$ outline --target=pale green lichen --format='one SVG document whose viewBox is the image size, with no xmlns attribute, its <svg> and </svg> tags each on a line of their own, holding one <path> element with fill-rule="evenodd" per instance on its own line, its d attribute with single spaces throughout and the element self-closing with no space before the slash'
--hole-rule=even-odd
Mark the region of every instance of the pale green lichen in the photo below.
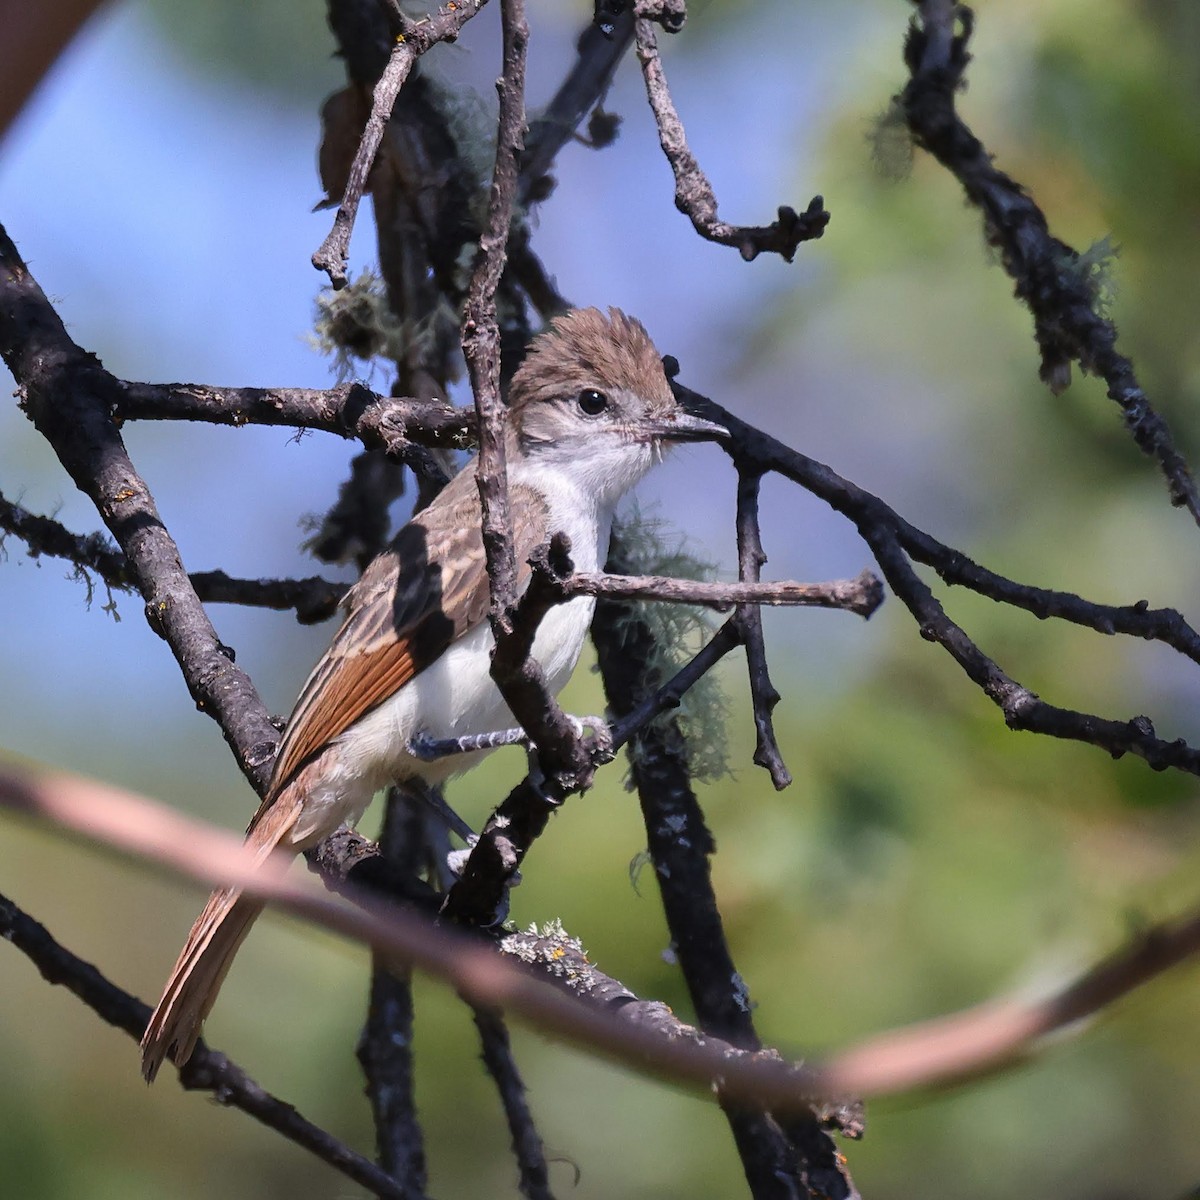
<svg viewBox="0 0 1200 1200">
<path fill-rule="evenodd" d="M 914 158 L 913 142 L 903 107 L 898 99 L 893 99 L 887 108 L 875 118 L 868 135 L 873 165 L 881 177 L 897 182 L 908 178 L 912 170 Z"/>
<path fill-rule="evenodd" d="M 324 289 L 316 297 L 316 313 L 311 343 L 318 351 L 331 357 L 337 378 L 341 381 L 362 375 L 364 363 L 371 367 L 385 363 L 393 368 L 397 362 L 422 362 L 436 357 L 437 346 L 447 335 L 457 341 L 457 317 L 447 300 L 441 299 L 435 309 L 419 322 L 400 320 L 390 308 L 385 282 L 374 270 L 366 269 L 342 290 Z"/>
<path fill-rule="evenodd" d="M 685 693 L 678 709 L 661 714 L 653 723 L 660 729 L 669 729 L 673 721 L 680 732 L 690 772 L 696 780 L 709 782 L 728 774 L 727 705 L 715 672 L 710 671 Z M 618 637 L 625 623 L 643 622 L 651 634 L 655 653 L 646 666 L 649 676 L 663 682 L 669 680 L 712 635 L 715 623 L 712 610 L 696 606 L 658 601 L 629 602 L 626 616 L 616 624 Z M 710 581 L 716 576 L 715 566 L 694 553 L 681 536 L 668 534 L 663 522 L 634 507 L 628 515 L 618 520 L 614 531 L 621 548 L 621 571 L 634 575 L 655 575 Z M 630 747 L 630 761 L 636 765 L 640 744 L 635 740 Z"/>
<path fill-rule="evenodd" d="M 391 312 L 383 280 L 368 268 L 341 290 L 323 289 L 315 299 L 316 311 L 311 341 L 315 348 L 332 358 L 337 378 L 344 380 L 360 373 L 362 363 L 371 363 L 378 358 L 386 358 L 394 362 L 405 353 L 406 335 L 402 322 Z"/>
<path fill-rule="evenodd" d="M 1096 316 L 1105 319 L 1109 318 L 1116 294 L 1116 287 L 1113 272 L 1119 250 L 1109 234 L 1091 244 L 1086 250 L 1068 258 L 1062 263 L 1064 270 L 1074 273 L 1088 291 L 1091 299 L 1091 307 Z"/>
</svg>

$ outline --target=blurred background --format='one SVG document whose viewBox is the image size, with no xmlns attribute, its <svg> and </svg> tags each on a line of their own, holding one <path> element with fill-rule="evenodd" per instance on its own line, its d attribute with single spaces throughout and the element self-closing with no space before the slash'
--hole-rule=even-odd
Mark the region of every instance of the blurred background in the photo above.
<svg viewBox="0 0 1200 1200">
<path fill-rule="evenodd" d="M 905 76 L 899 52 L 911 6 L 898 0 L 763 5 L 693 2 L 684 34 L 662 41 L 674 97 L 727 220 L 755 225 L 822 192 L 834 218 L 823 240 L 802 246 L 793 265 L 702 243 L 677 211 L 633 56 L 622 65 L 607 105 L 626 118 L 613 148 L 566 148 L 533 242 L 568 297 L 638 313 L 691 384 L 886 499 L 913 522 L 1006 575 L 1106 602 L 1197 607 L 1197 537 L 1093 380 L 1053 398 L 1039 383 L 1030 326 L 952 179 L 920 156 L 911 166 L 881 118 Z M 768 613 L 781 742 L 797 781 L 780 795 L 749 761 L 752 739 L 741 660 L 725 664 L 733 771 L 701 796 L 718 840 L 715 883 L 764 1038 L 799 1056 L 1013 990 L 1048 988 L 1116 946 L 1140 925 L 1196 902 L 1196 783 L 1085 747 L 1006 732 L 999 714 L 893 600 L 867 625 L 843 613 Z M 84 28 L 0 145 L 0 217 L 78 342 L 126 379 L 327 387 L 331 368 L 308 344 L 319 278 L 308 260 L 329 227 L 315 170 L 319 103 L 343 82 L 319 0 L 133 0 L 104 7 Z M 1200 11 L 1188 0 L 981 0 L 963 113 L 1005 169 L 1032 189 L 1058 235 L 1078 248 L 1112 237 L 1112 310 L 1147 391 L 1194 462 L 1200 434 L 1196 278 L 1200 247 Z M 1083 1032 L 1003 1075 L 946 1092 L 871 1104 L 866 1138 L 847 1152 L 867 1200 L 1181 1197 L 1200 1181 L 1200 974 L 1190 966 L 1135 995 Z M 11 951 L 0 953 L 0 1192 L 23 1200 L 354 1196 L 351 1184 L 243 1116 L 138 1075 L 135 1049 Z M 254 803 L 212 722 L 194 712 L 172 660 L 131 597 L 94 595 L 57 560 L 31 561 L 13 538 L 0 549 L 0 752 L 125 784 L 234 829 Z M 303 519 L 330 506 L 355 446 L 331 437 L 276 430 L 134 425 L 124 435 L 190 568 L 259 576 L 306 574 Z M 563 1196 L 722 1197 L 745 1194 L 736 1157 L 716 1107 L 515 1031 L 518 1053 Z M 365 1006 L 365 953 L 282 919 L 265 920 L 239 960 L 208 1033 L 264 1084 L 367 1153 L 373 1136 L 352 1050 Z M 645 838 L 617 763 L 588 796 L 571 801 L 531 855 L 512 912 L 521 925 L 560 916 L 604 971 L 688 1014 L 650 877 L 629 878 Z M 198 893 L 6 817 L 0 825 L 0 888 L 121 985 L 152 1001 L 201 899 Z M 1047 623 L 956 593 L 948 609 L 1007 671 L 1051 701 L 1119 718 L 1147 712 L 1163 737 L 1200 738 L 1196 669 L 1161 648 Z M 480 1198 L 516 1194 L 506 1135 L 465 1011 L 445 989 L 417 984 L 419 1099 L 429 1137 L 432 1195 Z M 641 488 L 641 502 L 732 577 L 734 476 L 716 449 L 682 450 Z M 852 576 L 871 561 L 847 524 L 794 487 L 767 482 L 763 531 L 774 577 Z M 331 631 L 279 616 L 215 607 L 214 621 L 275 712 L 285 712 Z M 0 408 L 0 487 L 8 497 L 84 533 L 101 523 L 14 404 Z M 530 107 L 551 96 L 591 4 L 531 3 Z M 488 11 L 428 60 L 490 107 L 498 68 L 497 13 Z M 523 768 L 515 753 L 460 781 L 450 799 L 475 823 Z M 598 708 L 599 681 L 581 668 L 565 700 L 576 713 Z M 364 221 L 351 253 L 355 270 L 371 265 L 373 239 Z"/>
</svg>

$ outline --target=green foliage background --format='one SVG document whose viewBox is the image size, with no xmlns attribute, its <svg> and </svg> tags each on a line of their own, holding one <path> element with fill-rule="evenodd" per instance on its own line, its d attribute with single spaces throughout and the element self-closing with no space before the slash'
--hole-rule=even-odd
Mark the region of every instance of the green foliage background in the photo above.
<svg viewBox="0 0 1200 1200">
<path fill-rule="evenodd" d="M 892 602 L 865 628 L 838 614 L 773 614 L 767 627 L 782 692 L 778 731 L 797 783 L 781 795 L 752 766 L 740 664 L 726 669 L 735 773 L 702 792 L 721 849 L 713 867 L 731 941 L 766 1040 L 805 1055 L 1012 990 L 1048 988 L 1117 945 L 1142 924 L 1195 903 L 1198 836 L 1194 781 L 1084 747 L 1007 733 L 996 711 Z M 802 131 L 815 150 L 788 188 L 795 198 L 823 190 L 835 221 L 794 269 L 761 268 L 764 284 L 726 323 L 724 399 L 893 503 L 909 518 L 1006 575 L 1116 604 L 1145 599 L 1195 613 L 1198 535 L 1132 444 L 1096 381 L 1079 379 L 1057 400 L 1039 386 L 1029 325 L 950 177 L 919 156 L 906 179 L 884 177 L 871 159 L 878 118 L 903 80 L 899 49 L 909 4 L 868 0 L 809 18 L 849 24 L 816 125 Z M 1190 0 L 1022 0 L 982 4 L 963 112 L 1005 169 L 1028 186 L 1060 236 L 1081 248 L 1110 234 L 1119 248 L 1111 308 L 1148 391 L 1195 461 L 1200 384 L 1195 287 L 1200 246 L 1200 24 Z M 1189 966 L 1014 1070 L 951 1091 L 871 1104 L 867 1138 L 847 1152 L 866 1198 L 1180 1197 L 1200 1180 L 1200 1048 L 1195 1033 L 1200 977 Z M 145 1090 L 128 1040 L 110 1032 L 13 952 L 0 952 L 0 1191 L 23 1200 L 354 1196 L 349 1184 L 245 1118 L 163 1082 Z M 744 1193 L 735 1158 L 716 1107 L 517 1032 L 517 1047 L 562 1196 L 725 1197 Z M 364 1007 L 365 954 L 308 930 L 268 919 L 239 960 L 212 1025 L 213 1040 L 310 1117 L 368 1149 L 372 1133 L 352 1050 Z M 513 903 L 518 923 L 560 917 L 606 971 L 688 1013 L 647 871 L 632 888 L 627 866 L 643 846 L 635 804 L 614 768 L 592 794 L 571 803 L 536 849 Z M 0 887 L 118 982 L 151 996 L 198 902 L 188 890 L 6 819 L 0 838 Z M 1046 623 L 955 593 L 950 611 L 1009 672 L 1052 701 L 1122 718 L 1148 711 L 1162 736 L 1196 739 L 1196 674 L 1161 649 Z M 134 728 L 105 728 L 104 698 L 83 656 L 62 709 L 45 711 L 43 735 L 9 749 L 130 783 L 233 827 L 249 802 L 215 732 L 181 700 L 173 735 L 147 746 Z M 420 981 L 417 1060 L 435 1196 L 492 1197 L 516 1192 L 502 1122 L 462 1007 L 444 990 Z M 250 24 L 251 5 L 148 5 L 193 68 L 253 82 L 269 105 L 313 105 L 320 95 L 302 63 L 328 53 L 319 4 Z M 755 6 L 710 0 L 671 51 L 681 69 L 717 76 Z M 327 634 L 280 630 L 272 617 L 249 656 L 280 707 Z M 767 491 L 767 545 L 781 561 L 798 525 L 838 527 L 813 501 L 773 484 Z M 476 821 L 518 768 L 506 760 L 469 776 L 454 799 Z M 769 70 L 807 70 L 803 46 L 765 37 L 754 49 Z M 852 573 L 867 562 L 865 551 L 842 550 L 790 571 Z M 566 698 L 574 712 L 599 706 L 596 678 L 581 669 Z M 166 656 L 125 600 L 127 634 L 147 660 Z M 0 592 L 30 584 L 10 543 Z M 7 680 L 9 717 L 38 684 Z M 690 127 L 707 144 L 737 132 Z M 45 571 L 36 586 L 79 589 Z M 759 196 L 748 221 L 785 197 Z M 687 240 L 689 256 L 730 254 Z"/>
</svg>

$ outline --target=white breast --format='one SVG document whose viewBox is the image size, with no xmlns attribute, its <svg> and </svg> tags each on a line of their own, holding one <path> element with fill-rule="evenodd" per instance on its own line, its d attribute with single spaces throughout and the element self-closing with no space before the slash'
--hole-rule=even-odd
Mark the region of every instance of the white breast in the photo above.
<svg viewBox="0 0 1200 1200">
<path fill-rule="evenodd" d="M 430 763 L 414 758 L 405 748 L 416 733 L 438 738 L 490 732 L 513 726 L 516 722 L 490 677 L 490 656 L 494 644 L 490 628 L 485 622 L 451 645 L 438 660 L 343 733 L 336 744 L 339 752 L 322 782 L 307 796 L 297 840 L 318 840 L 343 822 L 356 823 L 375 792 L 393 781 L 416 777 L 436 784 L 475 765 L 486 752 L 457 755 Z M 545 494 L 550 505 L 550 530 L 570 536 L 574 566 L 581 571 L 598 571 L 607 552 L 613 509 L 598 504 L 569 478 L 556 471 L 539 471 L 532 481 L 519 465 L 510 475 L 514 483 L 523 478 Z M 563 688 L 578 661 L 594 611 L 594 598 L 577 597 L 552 609 L 540 624 L 532 649 L 553 694 Z"/>
</svg>

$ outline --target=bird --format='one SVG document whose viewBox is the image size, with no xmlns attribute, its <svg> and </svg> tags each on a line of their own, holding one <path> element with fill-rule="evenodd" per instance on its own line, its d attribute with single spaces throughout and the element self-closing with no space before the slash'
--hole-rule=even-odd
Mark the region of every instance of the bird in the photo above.
<svg viewBox="0 0 1200 1200">
<path fill-rule="evenodd" d="M 487 748 L 430 758 L 420 744 L 457 737 L 463 745 L 515 722 L 489 673 L 493 636 L 488 619 L 490 592 L 481 529 L 481 505 L 472 458 L 428 506 L 406 523 L 345 596 L 343 622 L 305 683 L 285 727 L 268 788 L 247 829 L 245 849 L 256 865 L 274 851 L 298 856 L 345 824 L 357 824 L 377 790 L 406 781 L 437 785 L 475 764 Z M 567 536 L 576 571 L 600 571 L 606 558 L 615 506 L 675 442 L 718 439 L 724 429 L 684 411 L 674 397 L 660 357 L 644 326 L 618 309 L 585 308 L 564 312 L 533 340 L 509 387 L 504 419 L 510 518 L 520 591 L 529 584 L 531 554 L 558 532 Z M 236 952 L 265 905 L 235 887 L 215 889 L 192 928 L 141 1039 L 142 1073 L 150 1083 L 168 1056 L 179 1067 L 187 1064 Z M 538 627 L 531 651 L 556 695 L 573 671 L 591 621 L 595 598 L 579 595 L 551 609 Z"/>
</svg>

